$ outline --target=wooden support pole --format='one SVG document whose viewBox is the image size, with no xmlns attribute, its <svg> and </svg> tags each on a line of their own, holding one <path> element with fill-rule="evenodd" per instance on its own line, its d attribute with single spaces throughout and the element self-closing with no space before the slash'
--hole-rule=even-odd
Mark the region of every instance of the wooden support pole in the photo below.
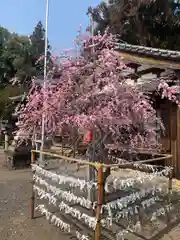
<svg viewBox="0 0 180 240">
<path fill-rule="evenodd" d="M 172 169 L 169 173 L 168 178 L 168 200 L 169 208 L 172 201 L 172 183 L 173 173 Z M 167 216 L 167 224 L 169 227 L 169 225 L 171 221 L 171 215 L 169 211 L 166 212 Z"/>
<path fill-rule="evenodd" d="M 9 138 L 6 130 L 5 135 L 5 151 L 9 150 L 8 149 L 9 143 Z"/>
<path fill-rule="evenodd" d="M 78 172 L 80 169 L 80 164 L 78 162 L 76 166 L 76 171 Z"/>
<path fill-rule="evenodd" d="M 30 218 L 33 219 L 34 218 L 35 206 L 35 199 L 34 184 L 34 180 L 32 180 L 32 190 L 30 202 Z M 35 152 L 31 152 L 31 163 L 34 164 L 35 162 Z M 33 171 L 33 175 L 35 172 L 36 171 Z"/>
<path fill-rule="evenodd" d="M 64 143 L 63 134 L 62 137 L 62 145 L 61 154 L 63 157 L 64 153 Z"/>
<path fill-rule="evenodd" d="M 104 199 L 103 198 L 103 191 L 104 193 L 103 186 L 103 166 L 100 166 L 98 169 L 98 196 L 97 200 L 96 215 L 97 223 L 95 231 L 95 240 L 100 240 L 101 236 L 101 210 L 103 203 Z"/>
<path fill-rule="evenodd" d="M 173 176 L 173 172 L 172 169 L 169 173 L 169 177 L 168 175 L 169 179 L 168 184 L 168 197 L 169 203 L 171 203 L 172 191 L 172 182 Z"/>
<path fill-rule="evenodd" d="M 76 156 L 76 140 L 74 140 L 73 143 L 73 158 L 77 157 Z"/>
</svg>

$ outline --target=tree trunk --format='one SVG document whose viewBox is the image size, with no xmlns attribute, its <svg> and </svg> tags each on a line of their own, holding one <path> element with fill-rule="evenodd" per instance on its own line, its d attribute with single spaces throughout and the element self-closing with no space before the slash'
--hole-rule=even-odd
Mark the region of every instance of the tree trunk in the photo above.
<svg viewBox="0 0 180 240">
<path fill-rule="evenodd" d="M 105 147 L 104 143 L 102 142 L 101 142 L 98 144 L 94 141 L 89 147 L 86 154 L 87 158 L 89 162 L 93 162 L 108 163 L 108 151 Z M 88 169 L 88 181 L 93 181 L 93 182 L 97 181 L 97 170 L 99 170 L 94 168 L 94 167 L 89 166 Z M 93 202 L 98 199 L 97 198 L 96 193 L 94 189 L 92 189 L 92 190 L 88 192 L 88 199 Z M 104 172 L 103 180 L 103 184 L 105 187 L 106 180 L 110 174 L 110 168 L 106 168 Z M 104 192 L 104 198 L 105 196 L 105 190 Z"/>
</svg>

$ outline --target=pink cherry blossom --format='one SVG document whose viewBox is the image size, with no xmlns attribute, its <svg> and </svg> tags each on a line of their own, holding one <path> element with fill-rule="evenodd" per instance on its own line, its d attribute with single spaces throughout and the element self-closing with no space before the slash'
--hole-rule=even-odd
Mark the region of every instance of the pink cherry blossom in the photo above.
<svg viewBox="0 0 180 240">
<path fill-rule="evenodd" d="M 55 135 L 65 124 L 70 129 L 75 129 L 78 131 L 88 129 L 92 129 L 98 138 L 105 142 L 114 143 L 129 149 L 138 147 L 157 148 L 156 125 L 158 121 L 163 128 L 160 120 L 156 116 L 156 111 L 152 108 L 151 100 L 134 86 L 128 84 L 124 78 L 120 74 L 126 66 L 118 54 L 114 49 L 114 36 L 107 32 L 102 36 L 100 35 L 83 40 L 84 53 L 77 58 L 69 58 L 61 61 L 61 66 L 55 69 L 60 73 L 55 85 L 49 84 L 46 89 L 42 88 L 40 89 L 33 85 L 33 90 L 31 90 L 26 106 L 22 107 L 19 119 L 21 123 L 20 132 L 26 132 L 25 138 L 33 138 L 35 132 L 40 134 L 42 119 L 42 115 L 45 114 L 45 131 L 46 135 Z M 162 89 L 169 89 L 164 84 Z M 92 53 L 92 43 L 94 50 Z M 162 86 L 158 87 L 160 91 Z M 168 95 L 167 92 L 163 95 Z"/>
</svg>

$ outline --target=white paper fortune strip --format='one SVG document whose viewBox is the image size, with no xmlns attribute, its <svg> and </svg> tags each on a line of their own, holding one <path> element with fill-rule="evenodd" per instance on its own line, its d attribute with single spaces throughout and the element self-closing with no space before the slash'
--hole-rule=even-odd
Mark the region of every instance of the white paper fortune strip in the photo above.
<svg viewBox="0 0 180 240">
<path fill-rule="evenodd" d="M 142 184 L 146 182 L 146 181 L 150 181 L 154 179 L 153 178 L 160 176 L 166 176 L 170 173 L 168 172 L 172 169 L 169 167 L 166 168 L 159 172 L 147 173 L 141 173 L 140 175 L 133 178 L 132 177 L 127 179 L 123 179 L 119 178 L 116 176 L 112 177 L 113 181 L 110 183 L 107 182 L 105 185 L 105 190 L 106 192 L 110 192 L 110 188 L 112 188 L 116 190 L 123 190 L 129 187 L 133 187 L 135 185 L 139 183 Z M 149 165 L 152 167 L 154 166 Z"/>
<path fill-rule="evenodd" d="M 48 200 L 49 203 L 55 205 L 56 205 L 57 201 L 57 199 L 51 194 L 47 192 L 46 192 L 42 189 L 35 185 L 34 184 L 33 188 L 36 192 L 37 190 L 38 196 L 41 198 L 39 199 L 44 199 Z"/>
<path fill-rule="evenodd" d="M 117 177 L 113 177 L 113 181 L 110 183 L 107 182 L 105 185 L 105 191 L 109 193 L 110 192 L 110 188 L 114 187 L 112 188 L 115 190 L 123 190 L 127 188 L 132 187 L 138 183 L 142 183 L 141 184 L 148 180 L 149 180 L 149 175 L 148 177 L 144 176 L 138 176 L 134 178 L 123 179 L 119 178 L 116 176 Z"/>
<path fill-rule="evenodd" d="M 141 231 L 142 226 L 141 225 L 140 221 L 136 221 L 138 222 L 136 224 L 132 226 L 128 226 L 127 229 L 121 231 L 116 234 L 116 239 L 119 240 L 123 240 L 127 239 L 126 237 L 129 232 L 131 233 L 136 232 L 136 233 Z M 166 205 L 166 206 L 164 209 L 163 207 L 158 209 L 152 214 L 151 221 L 155 221 L 158 219 L 156 218 L 166 214 L 166 212 L 170 212 L 172 208 L 172 204 L 168 204 L 170 205 Z M 147 199 L 149 200 L 149 204 L 152 203 L 154 203 L 154 200 L 157 200 L 152 198 L 151 199 Z M 143 201 L 141 204 L 143 205 Z M 146 199 L 144 202 L 144 204 L 146 200 L 147 201 Z"/>
<path fill-rule="evenodd" d="M 127 233 L 128 235 L 128 230 L 124 229 L 126 230 L 119 231 L 116 235 L 116 240 L 125 240 L 125 237 Z"/>
<path fill-rule="evenodd" d="M 134 163 L 131 165 L 137 168 L 137 169 L 142 170 L 146 168 L 147 169 L 152 171 L 151 175 L 152 174 L 153 174 L 157 176 L 168 176 L 170 172 L 172 169 L 172 167 L 164 167 L 164 168 L 163 170 L 158 172 L 157 169 L 157 167 L 156 166 L 140 163 Z"/>
<path fill-rule="evenodd" d="M 115 201 L 110 202 L 103 206 L 103 208 L 108 209 L 120 209 L 120 210 L 128 206 L 128 204 L 131 204 L 136 202 L 136 201 L 141 199 L 149 195 L 150 194 L 154 196 L 155 194 L 162 191 L 161 188 L 153 187 L 155 188 L 144 190 L 144 189 L 138 192 L 135 192 L 127 196 L 123 197 L 119 199 L 113 200 Z"/>
<path fill-rule="evenodd" d="M 68 214 L 81 221 L 83 220 L 88 226 L 94 230 L 95 230 L 97 222 L 97 219 L 95 217 L 91 217 L 84 213 L 81 213 L 78 209 L 68 206 L 66 203 L 62 202 L 59 205 L 60 211 L 64 211 L 67 215 Z"/>
<path fill-rule="evenodd" d="M 91 209 L 92 207 L 92 202 L 87 199 L 83 197 L 79 197 L 74 195 L 74 194 L 69 191 L 64 191 L 56 187 L 49 184 L 49 183 L 38 176 L 36 175 L 34 175 L 33 178 L 35 182 L 41 184 L 39 185 L 44 185 L 46 187 L 47 191 L 49 191 L 53 193 L 53 195 L 58 196 L 70 203 L 75 203 L 79 204 L 84 207 L 88 209 Z"/>
<path fill-rule="evenodd" d="M 82 234 L 78 231 L 76 231 L 76 236 L 78 240 L 90 240 L 89 237 Z"/>
<path fill-rule="evenodd" d="M 149 199 L 147 199 L 141 202 L 141 204 L 143 208 L 144 209 L 149 207 L 156 203 L 156 202 L 161 200 L 160 199 L 157 195 L 156 197 L 152 197 Z"/>
<path fill-rule="evenodd" d="M 90 228 L 95 229 L 97 221 L 95 217 L 91 217 L 84 213 L 82 213 L 78 210 L 75 208 L 69 206 L 63 202 L 62 201 L 59 205 L 60 211 L 64 211 L 67 215 L 68 214 L 81 221 L 83 220 Z M 37 191 L 38 195 L 39 195 L 40 199 L 45 199 L 49 201 L 49 203 L 54 205 L 57 206 L 57 198 L 56 198 L 52 195 L 51 194 L 46 192 L 42 189 L 35 185 L 34 186 L 34 190 Z"/>
<path fill-rule="evenodd" d="M 144 208 L 142 209 L 148 208 L 154 204 L 159 200 L 159 197 L 153 197 L 149 199 L 147 199 L 143 201 L 138 205 L 131 207 L 131 206 L 126 208 L 119 212 L 118 213 L 118 209 L 113 217 L 113 215 L 111 209 L 108 209 L 108 216 L 105 220 L 105 222 L 104 223 L 102 218 L 102 222 L 104 225 L 106 224 L 110 224 L 105 226 L 112 226 L 113 220 L 115 220 L 117 222 L 123 218 L 126 218 L 128 221 L 128 218 L 136 214 L 139 214 L 139 211 L 142 206 Z"/>
<path fill-rule="evenodd" d="M 51 213 L 46 209 L 44 205 L 38 205 L 36 208 L 36 210 L 38 210 L 47 217 L 46 218 L 46 219 L 56 226 L 69 233 L 70 231 L 70 225 L 64 222 L 58 217 L 55 215 Z"/>
<path fill-rule="evenodd" d="M 52 180 L 53 181 L 57 182 L 59 184 L 68 184 L 72 187 L 80 187 L 81 190 L 84 190 L 86 188 L 90 189 L 94 186 L 95 187 L 97 187 L 97 183 L 93 182 L 87 182 L 87 181 L 72 177 L 58 174 L 54 173 L 53 173 L 42 168 L 35 164 L 32 164 L 32 170 L 39 174 L 44 176 Z"/>
<path fill-rule="evenodd" d="M 172 204 L 168 204 L 170 205 L 166 205 L 165 207 L 162 207 L 158 209 L 153 213 L 150 221 L 152 221 L 152 222 L 157 220 L 157 218 L 161 216 L 165 216 L 167 212 L 170 212 L 171 211 L 173 207 Z"/>
<path fill-rule="evenodd" d="M 142 226 L 141 225 L 140 221 L 137 221 L 135 225 L 129 226 L 125 229 L 118 232 L 117 232 L 116 236 L 116 240 L 124 240 L 126 239 L 126 235 L 129 233 L 131 233 L 136 232 L 136 233 L 141 231 Z"/>
</svg>

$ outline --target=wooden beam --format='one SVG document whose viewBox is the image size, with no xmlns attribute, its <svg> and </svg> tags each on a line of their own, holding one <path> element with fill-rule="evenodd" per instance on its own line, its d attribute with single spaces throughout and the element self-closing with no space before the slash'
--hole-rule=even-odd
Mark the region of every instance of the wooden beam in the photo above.
<svg viewBox="0 0 180 240">
<path fill-rule="evenodd" d="M 156 74 L 158 78 L 159 76 L 160 78 L 160 74 L 166 70 L 164 69 L 163 69 L 155 67 L 150 66 L 148 67 L 147 68 L 143 70 L 137 71 L 137 74 L 141 76 L 149 73 Z"/>
<path fill-rule="evenodd" d="M 117 51 L 119 52 L 119 56 L 123 58 L 127 61 L 127 60 L 132 62 L 142 64 L 146 64 L 157 67 L 158 64 L 159 68 L 179 69 L 180 69 L 180 62 L 175 62 L 168 60 L 161 60 L 150 57 L 142 56 L 138 56 L 137 54 L 133 54 L 127 53 L 121 51 Z"/>
</svg>

